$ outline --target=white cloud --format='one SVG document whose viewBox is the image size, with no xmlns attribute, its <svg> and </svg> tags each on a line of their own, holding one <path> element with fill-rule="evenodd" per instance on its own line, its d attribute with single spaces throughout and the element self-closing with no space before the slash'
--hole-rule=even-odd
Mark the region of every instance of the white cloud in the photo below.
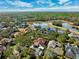
<svg viewBox="0 0 79 59">
<path fill-rule="evenodd" d="M 17 6 L 26 7 L 32 7 L 34 6 L 30 3 L 19 1 L 15 1 L 15 3 Z"/>
<path fill-rule="evenodd" d="M 13 5 L 17 7 L 32 7 L 34 6 L 30 3 L 24 2 L 19 0 L 15 0 L 14 2 L 9 0 L 5 0 L 7 3 Z"/>
<path fill-rule="evenodd" d="M 36 4 L 49 4 L 51 2 L 47 1 L 40 0 L 36 2 L 38 3 Z"/>
<path fill-rule="evenodd" d="M 50 2 L 49 7 L 51 7 L 56 4 L 53 3 L 51 3 Z"/>
<path fill-rule="evenodd" d="M 53 1 L 49 0 L 40 0 L 36 1 L 37 4 L 41 6 L 45 6 L 41 4 L 48 4 L 48 7 L 51 7 L 56 4 L 51 2 Z"/>
<path fill-rule="evenodd" d="M 65 2 L 70 1 L 68 0 L 60 0 L 60 2 L 58 3 L 63 4 Z"/>
<path fill-rule="evenodd" d="M 65 3 L 64 6 L 68 6 L 73 2 L 67 2 L 69 3 Z"/>
<path fill-rule="evenodd" d="M 36 12 L 37 10 L 37 12 L 41 11 L 42 12 L 47 11 L 51 12 L 49 11 L 56 12 L 64 12 L 62 11 L 69 12 L 79 12 L 79 6 L 64 6 L 66 7 L 62 6 L 61 7 L 57 7 L 45 8 L 32 8 L 22 9 L 24 10 L 20 9 L 18 9 L 12 10 L 14 9 L 10 10 L 9 9 L 5 11 L 23 11 L 21 12 L 26 11 L 31 11 Z"/>
<path fill-rule="evenodd" d="M 20 10 L 18 11 L 42 11 L 40 12 L 49 11 L 50 12 L 51 11 L 56 12 L 58 11 L 61 12 L 59 11 L 64 12 L 62 11 L 71 12 L 77 12 L 78 11 L 79 13 L 79 6 L 64 6 L 66 7 L 62 6 L 61 7 L 57 7 L 45 8 L 34 8 L 30 9 Z"/>
<path fill-rule="evenodd" d="M 21 9 L 19 8 L 15 9 L 17 8 L 10 9 L 6 7 L 8 6 L 3 7 L 6 9 L 4 10 L 1 11 L 79 11 L 79 6 L 72 6 L 68 5 L 70 4 L 70 2 L 66 4 L 63 6 L 58 7 L 54 6 L 53 8 L 54 3 L 50 2 L 52 1 L 47 1 L 46 3 L 46 0 L 42 1 L 44 0 L 39 0 L 37 3 L 41 5 L 39 2 L 39 1 L 44 4 L 45 3 L 49 4 L 48 7 L 34 8 L 29 8 Z M 19 0 L 15 0 L 13 3 L 11 0 L 5 0 L 7 3 L 13 5 L 17 7 L 32 7 L 34 6 L 30 3 L 24 2 Z M 60 0 L 60 2 L 58 3 L 62 4 L 67 1 L 69 0 Z M 45 1 L 45 2 L 44 3 L 44 1 Z M 50 8 L 50 6 L 51 6 L 51 7 Z M 0 10 L 1 10 L 1 9 L 0 8 Z"/>
<path fill-rule="evenodd" d="M 16 5 L 15 2 L 13 2 L 9 0 L 5 0 L 5 3 L 7 3 L 11 5 L 15 5 L 14 6 Z"/>
</svg>

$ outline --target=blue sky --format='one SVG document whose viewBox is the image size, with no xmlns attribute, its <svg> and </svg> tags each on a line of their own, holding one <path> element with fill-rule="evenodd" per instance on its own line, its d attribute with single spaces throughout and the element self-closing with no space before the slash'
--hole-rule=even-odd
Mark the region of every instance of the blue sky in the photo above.
<svg viewBox="0 0 79 59">
<path fill-rule="evenodd" d="M 79 0 L 0 0 L 0 11 L 79 11 Z"/>
</svg>

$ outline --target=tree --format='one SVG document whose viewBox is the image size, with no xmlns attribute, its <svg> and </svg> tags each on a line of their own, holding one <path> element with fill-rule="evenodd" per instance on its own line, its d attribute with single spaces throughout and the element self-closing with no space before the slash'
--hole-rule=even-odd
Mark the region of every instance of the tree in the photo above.
<svg viewBox="0 0 79 59">
<path fill-rule="evenodd" d="M 53 52 L 53 48 L 50 48 L 46 50 L 44 55 L 43 59 L 58 59 L 58 58 Z"/>
<path fill-rule="evenodd" d="M 13 49 L 9 47 L 5 50 L 4 50 L 3 54 L 4 54 L 5 59 L 7 59 L 8 56 L 9 58 L 12 54 Z"/>
<path fill-rule="evenodd" d="M 16 40 L 15 39 L 16 45 L 18 43 L 23 46 L 28 45 L 30 46 L 31 45 L 33 41 L 30 36 L 32 35 L 27 34 L 25 35 L 21 35 L 15 38 Z"/>
</svg>

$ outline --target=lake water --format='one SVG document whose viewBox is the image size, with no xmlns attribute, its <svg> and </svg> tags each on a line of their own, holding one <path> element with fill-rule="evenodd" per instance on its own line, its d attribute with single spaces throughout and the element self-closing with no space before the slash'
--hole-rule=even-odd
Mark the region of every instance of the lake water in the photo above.
<svg viewBox="0 0 79 59">
<path fill-rule="evenodd" d="M 74 26 L 67 23 L 62 23 L 62 27 L 75 31 L 79 32 L 79 30 L 74 27 L 72 27 Z"/>
<path fill-rule="evenodd" d="M 55 28 L 48 25 L 47 23 L 43 22 L 41 23 L 33 23 L 33 25 L 31 26 L 36 27 L 41 27 L 43 29 L 44 28 L 48 28 L 48 30 L 50 30 L 51 32 L 51 30 L 55 31 L 56 29 Z"/>
<path fill-rule="evenodd" d="M 69 29 L 72 29 L 72 25 L 71 25 L 67 23 L 62 23 L 62 27 Z"/>
</svg>

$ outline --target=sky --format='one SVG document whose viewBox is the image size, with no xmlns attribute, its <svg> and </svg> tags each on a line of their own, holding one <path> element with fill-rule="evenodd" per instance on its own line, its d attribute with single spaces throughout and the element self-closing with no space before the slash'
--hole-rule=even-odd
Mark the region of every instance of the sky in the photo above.
<svg viewBox="0 0 79 59">
<path fill-rule="evenodd" d="M 50 11 L 55 12 L 60 12 L 64 11 L 69 12 L 79 12 L 79 0 L 0 0 L 0 12 L 9 11 L 47 11 L 52 12 Z"/>
</svg>

